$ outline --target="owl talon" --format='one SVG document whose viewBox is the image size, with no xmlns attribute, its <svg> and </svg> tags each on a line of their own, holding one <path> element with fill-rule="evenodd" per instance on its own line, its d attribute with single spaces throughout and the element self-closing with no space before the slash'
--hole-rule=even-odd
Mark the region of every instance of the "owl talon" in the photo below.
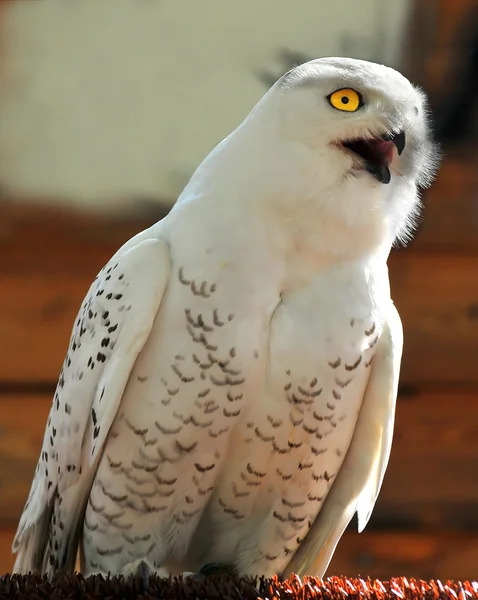
<svg viewBox="0 0 478 600">
<path fill-rule="evenodd" d="M 183 573 L 183 577 L 189 577 L 197 581 L 201 581 L 208 577 L 215 576 L 220 576 L 226 574 L 231 575 L 235 575 L 235 570 L 232 566 L 215 563 L 208 563 L 201 568 L 198 572 L 191 572 Z"/>
<path fill-rule="evenodd" d="M 133 577 L 136 582 L 139 586 L 142 592 L 148 591 L 151 575 L 156 575 L 160 577 L 168 577 L 169 574 L 161 569 L 157 569 L 145 559 L 139 559 L 127 565 L 122 569 L 121 573 L 125 579 Z"/>
<path fill-rule="evenodd" d="M 236 573 L 235 569 L 231 565 L 215 563 L 208 563 L 201 568 L 198 573 L 204 577 L 228 574 L 229 575 L 235 575 Z"/>
<path fill-rule="evenodd" d="M 137 578 L 141 585 L 142 591 L 145 592 L 149 588 L 150 570 L 146 562 L 145 561 L 141 561 L 138 566 L 137 571 Z"/>
</svg>

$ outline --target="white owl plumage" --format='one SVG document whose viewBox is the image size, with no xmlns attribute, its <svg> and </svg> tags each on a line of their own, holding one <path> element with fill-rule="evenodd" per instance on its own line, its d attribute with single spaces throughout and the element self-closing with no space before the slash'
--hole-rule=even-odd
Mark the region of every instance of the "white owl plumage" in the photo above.
<svg viewBox="0 0 478 600">
<path fill-rule="evenodd" d="M 347 524 L 357 511 L 360 531 L 365 527 L 380 489 L 390 452 L 402 347 L 401 322 L 390 297 L 386 261 L 394 240 L 407 238 L 418 207 L 418 187 L 429 184 L 436 168 L 437 150 L 429 139 L 425 96 L 396 71 L 381 65 L 345 58 L 323 58 L 300 65 L 281 78 L 258 103 L 241 125 L 215 148 L 199 166 L 168 216 L 126 243 L 103 268 L 88 291 L 77 317 L 49 416 L 39 462 L 13 545 L 16 572 L 73 570 L 79 548 L 83 573 L 134 573 L 139 567 L 162 574 L 196 571 L 209 562 L 231 566 L 240 574 L 310 573 L 321 577 Z"/>
</svg>

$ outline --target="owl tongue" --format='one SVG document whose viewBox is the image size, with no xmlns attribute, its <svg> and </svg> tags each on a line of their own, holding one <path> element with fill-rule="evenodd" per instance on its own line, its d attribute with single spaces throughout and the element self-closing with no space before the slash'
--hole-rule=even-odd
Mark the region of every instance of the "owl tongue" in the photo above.
<svg viewBox="0 0 478 600">
<path fill-rule="evenodd" d="M 365 169 L 377 179 L 381 183 L 388 184 L 391 179 L 389 165 L 393 158 L 393 151 L 395 146 L 401 155 L 405 145 L 405 136 L 403 132 L 399 134 L 382 138 L 360 139 L 347 142 L 343 142 L 343 146 L 355 154 L 361 157 L 365 162 Z"/>
<path fill-rule="evenodd" d="M 381 183 L 388 184 L 391 179 L 391 174 L 389 169 L 389 165 L 392 160 L 394 144 L 392 141 L 377 139 L 379 140 L 370 140 L 367 144 L 369 156 L 364 156 L 366 163 L 366 170 L 376 178 Z"/>
</svg>

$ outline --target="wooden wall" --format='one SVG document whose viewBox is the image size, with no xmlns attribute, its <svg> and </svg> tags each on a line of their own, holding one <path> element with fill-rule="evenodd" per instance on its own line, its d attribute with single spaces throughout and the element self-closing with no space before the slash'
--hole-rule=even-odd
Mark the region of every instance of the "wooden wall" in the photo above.
<svg viewBox="0 0 478 600">
<path fill-rule="evenodd" d="M 418 235 L 408 248 L 393 252 L 390 261 L 392 292 L 404 323 L 405 345 L 396 430 L 391 460 L 380 497 L 367 531 L 359 536 L 352 526 L 337 550 L 330 572 L 384 577 L 401 574 L 429 577 L 473 577 L 478 559 L 478 216 L 475 191 L 478 180 L 472 164 L 451 155 L 445 162 L 436 185 L 425 197 L 424 221 Z M 41 443 L 52 395 L 77 309 L 96 272 L 124 240 L 150 224 L 150 220 L 131 222 L 95 219 L 51 210 L 3 205 L 0 238 L 0 454 L 0 572 L 11 568 L 9 545 L 30 484 Z"/>
<path fill-rule="evenodd" d="M 476 578 L 478 569 L 478 211 L 476 148 L 462 148 L 445 158 L 437 183 L 424 197 L 423 223 L 415 240 L 405 249 L 393 251 L 390 261 L 392 292 L 404 324 L 405 344 L 395 437 L 390 464 L 379 500 L 366 532 L 357 535 L 355 521 L 339 545 L 328 573 L 382 577 L 398 576 Z M 30 485 L 42 439 L 47 414 L 76 311 L 93 277 L 115 250 L 132 235 L 152 223 L 151 218 L 130 222 L 95 218 L 48 209 L 2 203 L 0 211 L 0 573 L 11 569 L 10 543 Z"/>
</svg>

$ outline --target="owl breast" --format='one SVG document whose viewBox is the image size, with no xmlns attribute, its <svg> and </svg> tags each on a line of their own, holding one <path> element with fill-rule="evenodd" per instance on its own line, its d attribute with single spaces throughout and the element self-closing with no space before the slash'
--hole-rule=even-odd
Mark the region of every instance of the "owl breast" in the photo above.
<svg viewBox="0 0 478 600">
<path fill-rule="evenodd" d="M 337 289 L 332 282 L 320 282 L 310 288 L 283 297 L 270 319 L 268 349 L 263 349 L 259 361 L 263 366 L 262 384 L 246 391 L 247 399 L 240 421 L 232 433 L 225 468 L 215 489 L 192 546 L 199 547 L 209 531 L 207 549 L 198 562 L 231 559 L 243 573 L 274 573 L 284 567 L 314 521 L 340 468 L 350 443 L 368 379 L 376 346 L 382 329 L 380 311 L 374 304 L 367 285 Z"/>
</svg>

